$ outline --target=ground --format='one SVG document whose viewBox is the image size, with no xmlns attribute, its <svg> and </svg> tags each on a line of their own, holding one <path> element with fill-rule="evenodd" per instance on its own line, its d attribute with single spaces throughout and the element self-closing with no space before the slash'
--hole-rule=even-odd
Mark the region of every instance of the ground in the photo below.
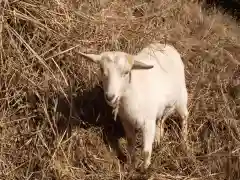
<svg viewBox="0 0 240 180">
<path fill-rule="evenodd" d="M 6 180 L 25 179 L 44 179 L 67 180 L 82 179 L 87 180 L 94 179 L 139 179 L 170 180 L 189 179 L 193 180 L 208 179 L 224 179 L 235 180 L 240 178 L 239 170 L 240 166 L 240 133 L 239 129 L 240 109 L 236 96 L 232 96 L 230 92 L 240 83 L 240 33 L 239 22 L 229 15 L 215 9 L 205 9 L 195 1 L 177 0 L 153 1 L 143 0 L 139 1 L 111 0 L 99 1 L 73 0 L 27 0 L 21 1 L 5 0 L 0 3 L 0 146 L 0 179 Z M 105 104 L 99 79 L 99 70 L 97 66 L 83 58 L 77 51 L 97 53 L 106 50 L 120 50 L 130 53 L 136 53 L 151 42 L 159 42 L 172 44 L 178 49 L 184 61 L 189 97 L 189 134 L 191 153 L 182 148 L 179 126 L 180 119 L 176 113 L 168 119 L 165 137 L 160 147 L 154 147 L 152 158 L 152 164 L 149 170 L 143 174 L 139 172 L 138 168 L 142 163 L 140 133 L 137 148 L 138 158 L 135 169 L 129 169 L 128 164 L 124 163 L 126 144 L 120 120 L 114 121 L 110 108 Z"/>
</svg>

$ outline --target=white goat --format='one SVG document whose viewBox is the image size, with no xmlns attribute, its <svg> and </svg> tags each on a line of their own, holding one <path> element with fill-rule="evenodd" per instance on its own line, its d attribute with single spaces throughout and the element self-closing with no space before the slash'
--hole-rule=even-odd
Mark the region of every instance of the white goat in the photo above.
<svg viewBox="0 0 240 180">
<path fill-rule="evenodd" d="M 131 164 L 135 159 L 135 153 L 134 149 L 136 138 L 135 128 L 140 128 L 143 133 L 143 145 L 144 161 L 143 168 L 147 169 L 151 162 L 152 145 L 155 137 L 158 144 L 163 134 L 163 124 L 165 119 L 176 109 L 182 119 L 182 128 L 184 140 L 187 141 L 187 121 L 188 115 L 187 102 L 188 96 L 185 81 L 184 65 L 178 52 L 173 46 L 164 44 L 154 43 L 146 47 L 137 54 L 135 55 L 131 55 L 124 52 L 115 51 L 109 52 L 104 52 L 98 55 L 94 54 L 87 54 L 79 52 L 84 56 L 99 64 L 103 75 L 102 79 L 106 102 L 114 108 L 118 108 L 118 114 L 126 134 L 128 145 L 128 151 L 131 157 L 130 160 Z M 163 119 L 164 113 L 167 108 L 171 109 Z"/>
</svg>

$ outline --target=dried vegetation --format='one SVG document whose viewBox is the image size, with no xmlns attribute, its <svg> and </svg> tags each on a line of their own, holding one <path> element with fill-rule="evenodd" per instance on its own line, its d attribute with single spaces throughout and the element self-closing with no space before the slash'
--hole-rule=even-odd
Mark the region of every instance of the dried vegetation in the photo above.
<svg viewBox="0 0 240 180">
<path fill-rule="evenodd" d="M 144 1 L 105 0 L 100 3 L 96 1 L 76 0 L 2 0 L 0 4 L 0 143 L 0 179 L 6 180 L 25 179 L 54 179 L 58 180 L 91 179 L 162 179 L 199 179 L 239 179 L 240 156 L 240 126 L 239 122 L 240 116 L 239 104 L 229 94 L 229 89 L 239 83 L 240 74 L 240 47 L 239 24 L 230 17 L 215 10 L 206 13 L 199 4 L 184 0 Z M 111 110 L 105 105 L 99 82 L 98 67 L 84 60 L 77 52 L 81 50 L 87 52 L 99 52 L 105 50 L 121 50 L 131 53 L 135 53 L 152 41 L 165 42 L 175 45 L 182 55 L 186 68 L 187 83 L 189 91 L 189 103 L 190 119 L 189 136 L 192 150 L 190 154 L 183 150 L 180 145 L 178 115 L 172 116 L 167 122 L 167 132 L 161 148 L 154 148 L 152 165 L 148 173 L 142 174 L 136 170 L 128 171 L 127 166 L 122 166 L 120 160 L 124 160 L 124 156 L 118 152 L 117 139 L 122 138 L 124 134 L 120 123 L 112 120 Z M 125 149 L 125 141 L 120 141 L 120 148 Z M 143 162 L 140 158 L 137 165 Z M 139 152 L 140 141 L 137 148 Z"/>
</svg>

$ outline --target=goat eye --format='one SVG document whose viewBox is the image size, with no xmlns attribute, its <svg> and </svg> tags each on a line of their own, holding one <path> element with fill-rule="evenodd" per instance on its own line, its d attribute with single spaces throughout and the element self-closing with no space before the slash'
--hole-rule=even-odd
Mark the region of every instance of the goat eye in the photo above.
<svg viewBox="0 0 240 180">
<path fill-rule="evenodd" d="M 103 74 L 103 69 L 104 68 L 100 67 L 100 70 Z"/>
<path fill-rule="evenodd" d="M 101 73 L 104 78 L 107 76 L 107 72 L 105 71 L 104 70 L 101 66 L 100 69 Z"/>
<path fill-rule="evenodd" d="M 103 68 L 101 66 L 100 68 L 101 74 L 105 76 L 105 73 Z"/>
<path fill-rule="evenodd" d="M 127 72 L 126 70 L 125 73 L 124 71 L 122 75 L 125 76 L 129 74 L 128 70 Z"/>
</svg>

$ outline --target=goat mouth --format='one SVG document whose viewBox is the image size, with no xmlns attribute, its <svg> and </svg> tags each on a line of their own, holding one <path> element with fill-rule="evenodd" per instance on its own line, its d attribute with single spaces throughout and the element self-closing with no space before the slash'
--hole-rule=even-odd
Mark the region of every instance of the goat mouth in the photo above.
<svg viewBox="0 0 240 180">
<path fill-rule="evenodd" d="M 114 108 L 117 106 L 119 98 L 117 97 L 115 98 L 111 101 L 109 101 L 105 98 L 106 101 L 108 105 Z"/>
</svg>

